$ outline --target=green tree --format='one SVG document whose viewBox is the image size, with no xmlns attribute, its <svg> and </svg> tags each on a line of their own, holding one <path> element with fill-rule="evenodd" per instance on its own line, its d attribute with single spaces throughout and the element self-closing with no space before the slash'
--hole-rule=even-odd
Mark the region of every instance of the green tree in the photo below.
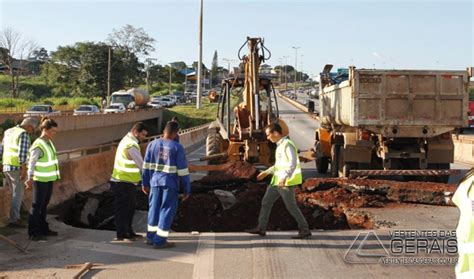
<svg viewBox="0 0 474 279">
<path fill-rule="evenodd" d="M 109 35 L 107 40 L 110 44 L 114 46 L 118 46 L 124 48 L 125 50 L 138 56 L 143 55 L 149 55 L 149 53 L 155 50 L 154 45 L 155 39 L 150 36 L 145 32 L 143 28 L 136 28 L 128 23 L 119 30 L 113 29 L 113 33 Z"/>
<path fill-rule="evenodd" d="M 218 61 L 218 57 L 217 50 L 215 50 L 213 57 L 211 68 L 212 84 L 216 84 L 218 81 L 218 72 L 219 68 Z"/>
</svg>

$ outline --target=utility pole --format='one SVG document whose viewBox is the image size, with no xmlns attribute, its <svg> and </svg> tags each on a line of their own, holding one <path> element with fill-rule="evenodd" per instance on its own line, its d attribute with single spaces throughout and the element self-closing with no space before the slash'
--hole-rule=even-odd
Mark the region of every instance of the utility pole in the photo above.
<svg viewBox="0 0 474 279">
<path fill-rule="evenodd" d="M 199 27 L 199 36 L 198 40 L 199 50 L 198 69 L 197 84 L 197 93 L 196 108 L 199 109 L 201 108 L 202 85 L 202 43 L 203 13 L 203 0 L 200 0 L 200 6 Z"/>
<path fill-rule="evenodd" d="M 107 81 L 107 107 L 110 103 L 111 85 L 111 59 L 112 51 L 111 46 L 108 46 L 108 64 Z"/>
<path fill-rule="evenodd" d="M 227 62 L 228 66 L 228 73 L 227 77 L 230 77 L 230 63 L 232 62 L 236 62 L 236 60 L 234 59 L 223 58 L 221 59 L 225 62 Z"/>
<path fill-rule="evenodd" d="M 300 47 L 294 47 L 294 46 L 291 48 L 295 49 L 295 67 L 294 71 L 295 69 L 294 82 L 294 98 L 296 101 L 297 97 L 297 52 Z"/>
</svg>

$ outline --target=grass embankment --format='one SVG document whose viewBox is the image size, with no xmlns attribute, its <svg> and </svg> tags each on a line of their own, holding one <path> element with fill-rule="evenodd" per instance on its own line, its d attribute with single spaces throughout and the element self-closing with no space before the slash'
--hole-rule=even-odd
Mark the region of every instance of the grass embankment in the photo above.
<svg viewBox="0 0 474 279">
<path fill-rule="evenodd" d="M 182 105 L 176 106 L 172 108 L 165 110 L 163 119 L 165 123 L 175 116 L 177 117 L 181 129 L 184 129 L 197 126 L 211 122 L 216 119 L 217 111 L 217 103 L 209 103 L 208 101 L 204 101 L 200 110 L 196 109 L 196 104 Z"/>
</svg>

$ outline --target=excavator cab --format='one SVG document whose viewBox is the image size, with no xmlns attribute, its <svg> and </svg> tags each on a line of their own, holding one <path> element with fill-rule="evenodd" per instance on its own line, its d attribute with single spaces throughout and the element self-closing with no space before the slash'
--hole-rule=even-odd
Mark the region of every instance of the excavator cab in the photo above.
<svg viewBox="0 0 474 279">
<path fill-rule="evenodd" d="M 244 74 L 237 74 L 233 77 L 222 81 L 221 92 L 218 105 L 217 118 L 210 126 L 206 144 L 206 153 L 207 157 L 218 156 L 211 160 L 210 164 L 222 163 L 226 161 L 243 161 L 270 166 L 274 161 L 274 145 L 266 139 L 265 127 L 273 122 L 278 122 L 284 129 L 284 133 L 288 135 L 288 127 L 279 117 L 277 98 L 270 78 L 259 74 L 259 70 L 261 63 L 270 58 L 270 52 L 265 47 L 262 38 L 248 38 L 239 51 L 239 57 L 244 67 Z M 240 52 L 246 44 L 248 48 L 249 54 L 241 57 Z"/>
</svg>

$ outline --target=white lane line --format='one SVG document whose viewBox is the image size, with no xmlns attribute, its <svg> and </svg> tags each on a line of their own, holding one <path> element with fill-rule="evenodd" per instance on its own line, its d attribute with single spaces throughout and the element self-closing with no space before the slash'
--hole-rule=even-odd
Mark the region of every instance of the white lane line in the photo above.
<svg viewBox="0 0 474 279">
<path fill-rule="evenodd" d="M 175 252 L 167 250 L 153 249 L 150 245 L 150 248 L 143 248 L 125 245 L 118 244 L 114 244 L 100 243 L 87 241 L 73 240 L 68 241 L 68 246 L 79 249 L 83 249 L 91 251 L 110 253 L 115 254 L 133 257 L 145 258 L 157 260 L 176 262 L 178 263 L 193 264 L 195 263 L 195 258 L 194 253 L 189 253 Z"/>
<path fill-rule="evenodd" d="M 193 273 L 193 278 L 201 278 L 214 279 L 214 265 L 215 243 L 215 233 L 202 233 L 199 238 L 198 246 L 195 257 L 195 263 Z"/>
</svg>

